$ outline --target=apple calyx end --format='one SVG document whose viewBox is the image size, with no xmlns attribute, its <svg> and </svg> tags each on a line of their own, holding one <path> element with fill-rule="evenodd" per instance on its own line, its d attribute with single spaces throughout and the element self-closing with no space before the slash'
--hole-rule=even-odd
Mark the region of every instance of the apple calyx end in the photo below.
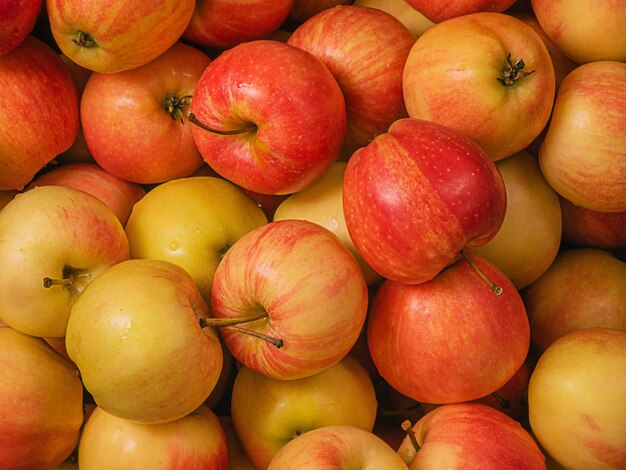
<svg viewBox="0 0 626 470">
<path fill-rule="evenodd" d="M 506 59 L 507 65 L 505 68 L 501 77 L 497 77 L 497 80 L 501 83 L 506 86 L 510 86 L 514 85 L 516 81 L 534 73 L 534 70 L 530 71 L 523 71 L 525 64 L 524 60 L 521 58 L 518 59 L 513 63 L 511 59 L 511 53 L 509 52 Z"/>
<path fill-rule="evenodd" d="M 78 31 L 76 38 L 72 39 L 73 43 L 79 47 L 88 49 L 98 47 L 98 45 L 94 38 L 90 34 L 83 31 Z"/>
<path fill-rule="evenodd" d="M 471 259 L 468 254 L 464 249 L 460 253 L 462 257 L 479 276 L 489 287 L 493 293 L 497 296 L 501 296 L 503 292 L 503 288 L 491 280 Z"/>
<path fill-rule="evenodd" d="M 216 134 L 225 136 L 245 134 L 249 133 L 253 133 L 257 131 L 258 127 L 253 123 L 249 122 L 245 123 L 244 127 L 238 129 L 228 130 L 220 130 L 212 128 L 206 125 L 197 119 L 194 113 L 189 113 L 187 119 L 193 124 L 208 132 Z"/>
<path fill-rule="evenodd" d="M 420 446 L 415 435 L 415 433 L 412 428 L 412 424 L 411 424 L 410 420 L 406 420 L 401 423 L 401 428 L 405 431 L 408 437 L 416 452 L 419 452 L 420 448 Z"/>
<path fill-rule="evenodd" d="M 164 109 L 170 116 L 174 120 L 179 120 L 181 124 L 185 124 L 183 118 L 186 110 L 191 104 L 192 95 L 187 95 L 179 98 L 178 96 L 174 95 L 169 95 L 165 100 L 163 104 Z"/>
</svg>

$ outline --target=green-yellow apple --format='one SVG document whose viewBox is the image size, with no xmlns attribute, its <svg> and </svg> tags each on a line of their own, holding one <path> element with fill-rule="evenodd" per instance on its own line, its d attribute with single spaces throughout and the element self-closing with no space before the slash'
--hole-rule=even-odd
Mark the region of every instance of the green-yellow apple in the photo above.
<svg viewBox="0 0 626 470">
<path fill-rule="evenodd" d="M 269 378 L 244 367 L 239 370 L 233 386 L 231 404 L 231 412 L 234 428 L 248 456 L 258 468 L 266 468 L 278 451 L 294 438 L 311 430 L 330 425 L 350 425 L 369 431 L 373 430 L 377 409 L 377 400 L 374 386 L 365 368 L 354 358 L 348 355 L 340 362 L 319 373 L 309 377 L 292 380 L 281 380 Z"/>
<path fill-rule="evenodd" d="M 415 41 L 413 34 L 393 15 L 378 9 L 348 5 L 331 8 L 319 13 L 296 28 L 289 38 L 287 43 L 305 50 L 319 58 L 329 69 L 337 81 L 344 95 L 347 114 L 347 132 L 343 152 L 348 156 L 371 141 L 377 134 L 384 133 L 394 121 L 407 116 L 402 89 L 403 70 L 409 52 Z"/>
<path fill-rule="evenodd" d="M 42 0 L 3 0 L 0 4 L 0 57 L 7 54 L 18 47 L 33 30 L 40 13 L 41 12 Z"/>
<path fill-rule="evenodd" d="M 603 469 L 618 470 L 626 468 L 626 408 L 623 403 L 626 392 L 626 332 L 609 328 L 586 328 L 571 332 L 559 338 L 546 349 L 540 357 L 530 378 L 528 393 L 529 421 L 533 432 L 542 448 L 564 467 L 570 470 Z"/>
<path fill-rule="evenodd" d="M 107 205 L 119 219 L 122 226 L 126 224 L 134 205 L 146 194 L 146 190 L 140 185 L 112 175 L 94 162 L 77 162 L 55 167 L 39 175 L 28 185 L 27 190 L 39 186 L 55 185 L 69 187 L 82 190 L 95 196 Z"/>
<path fill-rule="evenodd" d="M 486 244 L 476 249 L 476 252 L 486 257 L 500 268 L 513 282 L 518 289 L 525 287 L 533 282 L 546 271 L 553 261 L 560 247 L 562 235 L 562 225 L 561 210 L 558 195 L 545 180 L 536 159 L 526 151 L 521 151 L 515 155 L 497 162 L 496 165 L 504 181 L 507 197 L 507 206 L 503 223 L 496 235 Z"/>
<path fill-rule="evenodd" d="M 368 265 L 357 250 L 349 235 L 345 220 L 343 209 L 343 178 L 347 162 L 338 161 L 333 164 L 319 179 L 310 186 L 288 197 L 280 203 L 273 216 L 274 221 L 289 219 L 299 219 L 308 220 L 323 226 L 331 231 L 345 244 L 361 265 L 366 282 L 370 285 L 379 280 L 381 276 Z"/>
<path fill-rule="evenodd" d="M 391 14 L 406 26 L 416 38 L 420 36 L 428 29 L 435 24 L 409 5 L 405 0 L 355 0 L 352 5 L 376 8 Z"/>
<path fill-rule="evenodd" d="M 81 122 L 86 143 L 95 161 L 111 174 L 129 181 L 142 184 L 153 184 L 191 175 L 202 166 L 203 160 L 196 146 L 191 132 L 192 125 L 186 121 L 189 106 L 198 80 L 210 61 L 208 56 L 194 47 L 178 42 L 151 62 L 133 69 L 116 73 L 93 73 L 86 84 L 81 101 Z"/>
<path fill-rule="evenodd" d="M 473 403 L 447 404 L 432 410 L 406 431 L 408 434 L 397 451 L 411 470 L 436 469 L 460 470 L 467 469 L 496 470 L 508 469 L 525 470 L 546 470 L 545 457 L 530 433 L 523 428 L 520 422 L 489 406 Z"/>
<path fill-rule="evenodd" d="M 67 328 L 66 341 L 67 352 L 80 371 L 84 385 L 99 406 L 109 413 L 120 418 L 138 422 L 153 423 L 172 421 L 182 417 L 199 407 L 213 390 L 221 371 L 223 360 L 221 345 L 216 331 L 211 328 L 201 328 L 199 318 L 208 317 L 208 308 L 190 275 L 178 265 L 162 260 L 131 259 L 117 264 L 103 272 L 81 293 L 72 309 Z"/>
<path fill-rule="evenodd" d="M 515 286 L 494 264 L 476 254 L 472 254 L 467 260 L 461 260 L 444 270 L 431 281 L 412 285 L 386 280 L 376 292 L 372 301 L 367 324 L 369 350 L 379 373 L 397 391 L 419 402 L 436 403 L 449 403 L 467 401 L 483 397 L 497 390 L 513 377 L 525 360 L 529 351 L 530 335 L 528 320 L 522 300 Z M 481 276 L 485 277 L 502 288 L 500 295 L 496 295 Z"/>
<path fill-rule="evenodd" d="M 410 6 L 435 23 L 439 23 L 452 18 L 478 12 L 504 12 L 514 4 L 516 0 L 417 0 L 405 0 Z"/>
<path fill-rule="evenodd" d="M 626 211 L 618 212 L 598 212 L 578 206 L 561 197 L 560 202 L 562 217 L 562 228 L 564 243 L 579 247 L 590 247 L 611 250 L 626 249 Z"/>
<path fill-rule="evenodd" d="M 500 160 L 514 154 L 528 146 L 540 133 L 548 121 L 554 100 L 555 88 L 555 75 L 550 55 L 542 39 L 532 28 L 520 20 L 504 13 L 482 12 L 456 17 L 433 26 L 418 38 L 410 52 L 405 65 L 403 81 L 405 103 L 410 117 L 432 121 L 448 126 L 470 137 L 483 147 L 493 160 Z"/>
<path fill-rule="evenodd" d="M 343 94 L 333 75 L 318 58 L 299 48 L 275 40 L 256 40 L 240 44 L 225 51 L 209 64 L 198 81 L 191 107 L 192 114 L 188 118 L 197 124 L 192 130 L 194 139 L 205 161 L 219 174 L 245 189 L 268 194 L 289 194 L 303 189 L 319 178 L 338 157 L 346 134 L 346 112 Z"/>
<path fill-rule="evenodd" d="M 394 470 L 406 470 L 407 466 L 397 453 L 384 441 L 373 433 L 354 426 L 340 425 L 332 425 L 313 430 L 294 439 L 284 446 L 276 455 L 268 467 L 268 470 L 291 470 L 295 468 L 302 470 L 346 470 L 358 468 L 364 468 Z"/>
<path fill-rule="evenodd" d="M 33 177 L 39 171 L 60 153 L 68 149 L 76 138 L 79 127 L 79 107 L 77 91 L 69 72 L 56 52 L 47 44 L 33 36 L 28 36 L 21 44 L 10 53 L 0 57 L 0 81 L 2 88 L 0 95 L 0 190 L 21 190 Z"/>
<path fill-rule="evenodd" d="M 387 132 L 378 136 L 369 144 L 356 151 L 348 161 L 343 180 L 343 209 L 348 232 L 355 246 L 366 262 L 377 272 L 387 279 L 407 283 L 420 283 L 431 279 L 458 256 L 461 249 L 482 246 L 496 234 L 504 219 L 506 207 L 506 190 L 501 176 L 492 160 L 475 142 L 450 128 L 428 121 L 406 118 L 394 122 Z"/>
<path fill-rule="evenodd" d="M 226 470 L 228 466 L 228 452 L 226 438 L 219 419 L 215 413 L 206 406 L 202 406 L 186 415 L 171 422 L 156 424 L 137 423 L 116 417 L 97 407 L 87 420 L 80 438 L 78 450 L 78 465 L 81 470 L 134 470 L 143 468 L 154 470 L 186 469 L 191 470 L 197 469 Z"/>
<path fill-rule="evenodd" d="M 623 1 L 605 0 L 597 0 L 592 3 L 582 2 L 575 0 L 531 0 L 533 11 L 545 32 L 567 56 L 575 62 L 581 64 L 593 61 L 611 60 L 626 61 L 626 38 L 624 32 L 626 28 L 626 5 Z"/>
<path fill-rule="evenodd" d="M 559 194 L 574 204 L 591 210 L 603 212 L 626 212 L 626 109 L 623 91 L 626 87 L 626 63 L 611 61 L 600 61 L 581 65 L 568 74 L 560 84 L 549 126 L 539 152 L 539 160 L 544 177 Z"/>
<path fill-rule="evenodd" d="M 529 318 L 531 331 L 531 341 L 543 351 L 558 338 L 574 330 L 591 327 L 606 327 L 626 331 L 626 262 L 622 261 L 606 250 L 590 248 L 578 248 L 560 252 L 548 270 L 532 284 L 521 292 Z"/>
<path fill-rule="evenodd" d="M 6 326 L 0 328 L 0 470 L 25 470 L 50 468 L 64 461 L 76 447 L 83 419 L 83 388 L 76 370 L 41 339 L 24 334 Z"/>
<path fill-rule="evenodd" d="M 96 197 L 77 189 L 52 185 L 39 187 L 19 194 L 0 211 L 0 267 L 0 315 L 5 322 L 17 330 L 37 336 L 64 337 L 71 307 L 88 284 L 107 268 L 129 258 L 128 241 L 120 222 L 112 210 Z"/>
<path fill-rule="evenodd" d="M 153 60 L 170 48 L 181 36 L 190 20 L 196 3 L 192 0 L 134 0 L 121 2 L 113 0 L 46 0 L 47 12 L 53 37 L 61 51 L 74 62 L 92 71 L 110 73 L 136 68 Z"/>
<path fill-rule="evenodd" d="M 358 262 L 341 241 L 329 230 L 313 222 L 292 219 L 272 222 L 257 228 L 243 236 L 228 250 L 216 269 L 211 292 L 211 310 L 217 321 L 241 323 L 244 318 L 250 320 L 243 326 L 221 328 L 220 332 L 233 356 L 243 365 L 258 373 L 279 379 L 294 379 L 310 376 L 320 372 L 343 359 L 355 343 L 365 322 L 368 303 L 368 289 Z M 266 335 L 260 339 L 245 332 Z"/>
<path fill-rule="evenodd" d="M 168 260 L 181 266 L 192 276 L 205 300 L 209 303 L 211 287 L 215 270 L 227 251 L 241 236 L 268 222 L 263 210 L 239 187 L 225 179 L 207 176 L 199 176 L 171 180 L 155 187 L 140 201 L 135 205 L 126 227 L 132 258 L 148 258 Z"/>
</svg>

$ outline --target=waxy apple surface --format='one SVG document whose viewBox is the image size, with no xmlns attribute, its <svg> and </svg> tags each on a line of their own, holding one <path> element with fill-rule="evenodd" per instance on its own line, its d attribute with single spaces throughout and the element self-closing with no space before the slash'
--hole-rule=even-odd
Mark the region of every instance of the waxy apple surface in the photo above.
<svg viewBox="0 0 626 470">
<path fill-rule="evenodd" d="M 9 53 L 21 44 L 24 40 L 33 30 L 37 19 L 41 11 L 42 0 L 3 0 L 0 4 L 0 57 Z"/>
</svg>

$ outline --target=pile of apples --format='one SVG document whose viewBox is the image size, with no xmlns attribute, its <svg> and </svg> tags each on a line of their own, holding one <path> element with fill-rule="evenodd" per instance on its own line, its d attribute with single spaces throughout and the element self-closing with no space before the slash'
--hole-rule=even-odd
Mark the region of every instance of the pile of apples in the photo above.
<svg viewBox="0 0 626 470">
<path fill-rule="evenodd" d="M 559 0 L 203 0 L 0 0 L 0 469 L 409 469 L 625 469 L 626 456 L 626 2 Z"/>
</svg>

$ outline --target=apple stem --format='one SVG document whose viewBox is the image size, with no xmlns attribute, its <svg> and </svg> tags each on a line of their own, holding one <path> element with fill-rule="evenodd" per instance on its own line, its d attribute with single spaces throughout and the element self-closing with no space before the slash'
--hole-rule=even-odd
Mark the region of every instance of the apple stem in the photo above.
<svg viewBox="0 0 626 470">
<path fill-rule="evenodd" d="M 57 279 L 55 279 L 47 277 L 46 276 L 43 280 L 43 284 L 44 288 L 49 288 L 53 286 L 62 285 L 68 285 L 72 283 L 75 277 L 71 276 L 67 278 Z"/>
<path fill-rule="evenodd" d="M 500 296 L 504 290 L 499 286 L 494 282 L 481 270 L 478 267 L 470 258 L 468 254 L 462 249 L 460 253 L 463 258 L 474 270 L 483 280 L 488 285 L 495 295 Z"/>
<path fill-rule="evenodd" d="M 252 123 L 246 124 L 243 128 L 225 131 L 223 130 L 218 130 L 210 127 L 198 120 L 194 113 L 189 113 L 188 120 L 193 124 L 209 132 L 220 135 L 235 135 L 253 132 L 257 130 L 257 126 Z"/>
<path fill-rule="evenodd" d="M 511 402 L 503 397 L 497 392 L 492 392 L 491 394 L 492 396 L 498 403 L 503 409 L 507 409 L 511 408 Z"/>
<path fill-rule="evenodd" d="M 411 422 L 408 420 L 406 420 L 402 422 L 401 426 L 404 431 L 405 431 L 411 442 L 416 452 L 419 452 L 420 448 L 420 446 L 417 441 L 415 434 L 412 428 Z"/>
<path fill-rule="evenodd" d="M 234 325 L 251 322 L 260 319 L 267 318 L 267 312 L 259 312 L 259 313 L 252 315 L 240 317 L 223 318 L 207 317 L 202 317 L 198 319 L 202 328 L 207 327 L 222 327 Z"/>
<path fill-rule="evenodd" d="M 512 62 L 511 57 L 510 51 L 507 56 L 507 66 L 504 71 L 502 77 L 497 77 L 497 80 L 506 86 L 512 86 L 516 81 L 529 75 L 536 71 L 522 71 L 525 66 L 524 59 L 517 59 L 515 63 Z"/>
<path fill-rule="evenodd" d="M 235 325 L 224 326 L 224 328 L 235 330 L 235 331 L 250 335 L 265 341 L 273 345 L 278 349 L 282 348 L 284 345 L 283 339 L 279 338 L 272 337 L 255 331 L 242 328 Z"/>
</svg>

